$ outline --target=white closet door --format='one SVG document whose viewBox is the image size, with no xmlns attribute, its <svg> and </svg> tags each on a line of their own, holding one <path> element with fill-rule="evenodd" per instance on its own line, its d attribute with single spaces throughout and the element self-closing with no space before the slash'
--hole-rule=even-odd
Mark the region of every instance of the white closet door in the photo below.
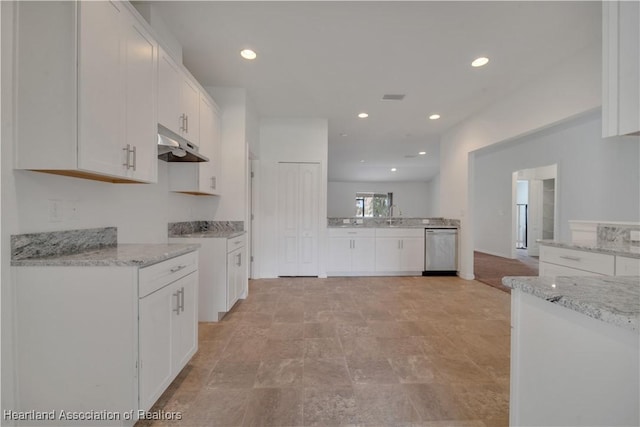
<svg viewBox="0 0 640 427">
<path fill-rule="evenodd" d="M 278 276 L 294 276 L 298 275 L 298 255 L 299 251 L 298 240 L 298 206 L 299 184 L 298 175 L 299 165 L 292 163 L 279 163 L 279 170 L 278 207 L 279 239 L 279 250 L 278 257 L 279 263 Z"/>
<path fill-rule="evenodd" d="M 319 175 L 320 164 L 315 163 L 279 163 L 278 209 L 279 239 L 279 265 L 278 276 L 318 276 L 318 219 Z"/>
<path fill-rule="evenodd" d="M 303 276 L 318 276 L 318 212 L 319 184 L 318 180 L 319 176 L 319 164 L 315 163 L 301 164 L 299 168 L 299 233 L 298 231 L 299 242 L 298 275 Z"/>
</svg>

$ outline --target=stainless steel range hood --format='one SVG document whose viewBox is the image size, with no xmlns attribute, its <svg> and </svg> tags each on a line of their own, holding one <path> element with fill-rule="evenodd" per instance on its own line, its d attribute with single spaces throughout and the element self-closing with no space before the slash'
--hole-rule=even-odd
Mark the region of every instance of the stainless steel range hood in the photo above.
<svg viewBox="0 0 640 427">
<path fill-rule="evenodd" d="M 158 158 L 168 162 L 206 162 L 210 160 L 206 157 L 198 153 L 198 147 L 185 140 L 168 129 L 161 125 L 158 125 Z"/>
</svg>

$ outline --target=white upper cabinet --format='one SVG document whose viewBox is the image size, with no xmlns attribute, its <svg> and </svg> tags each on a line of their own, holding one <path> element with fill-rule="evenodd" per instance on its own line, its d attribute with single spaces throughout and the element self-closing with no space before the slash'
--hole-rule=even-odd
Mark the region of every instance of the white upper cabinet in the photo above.
<svg viewBox="0 0 640 427">
<path fill-rule="evenodd" d="M 204 92 L 199 94 L 199 129 L 200 141 L 199 152 L 209 159 L 209 161 L 196 163 L 180 162 L 170 163 L 169 170 L 171 191 L 197 195 L 220 195 L 220 180 L 219 173 L 221 142 L 219 108 Z"/>
<path fill-rule="evenodd" d="M 165 50 L 161 48 L 159 60 L 158 105 L 158 123 L 197 146 L 199 142 L 199 114 L 200 92 L 196 83 L 188 76 L 181 69 Z"/>
<path fill-rule="evenodd" d="M 131 7 L 124 2 L 19 2 L 16 23 L 16 138 L 16 169 L 26 169 L 112 182 L 156 182 L 156 73 L 158 45 L 135 15 Z"/>
<path fill-rule="evenodd" d="M 216 104 L 203 94 L 200 94 L 200 152 L 205 156 L 209 158 L 209 162 L 205 162 L 199 163 L 199 189 L 204 193 L 215 194 L 219 194 L 219 171 L 221 148 L 220 115 L 219 110 Z"/>
<path fill-rule="evenodd" d="M 604 1 L 603 6 L 603 104 L 602 108 L 603 120 L 602 131 L 603 137 L 640 134 L 640 3 L 636 1 Z"/>
</svg>

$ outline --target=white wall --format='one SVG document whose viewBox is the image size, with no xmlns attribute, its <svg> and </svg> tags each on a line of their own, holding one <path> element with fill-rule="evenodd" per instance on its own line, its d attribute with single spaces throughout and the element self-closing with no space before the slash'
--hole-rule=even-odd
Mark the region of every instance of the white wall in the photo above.
<svg viewBox="0 0 640 427">
<path fill-rule="evenodd" d="M 472 206 L 473 190 L 472 174 L 473 166 L 472 153 L 480 148 L 527 134 L 599 107 L 601 102 L 601 50 L 599 44 L 579 52 L 507 97 L 456 126 L 442 136 L 440 150 L 440 216 L 461 219 L 459 258 L 460 262 L 459 275 L 467 279 L 473 279 L 473 226 L 469 212 Z"/>
<path fill-rule="evenodd" d="M 319 270 L 321 275 L 325 276 L 326 217 L 327 207 L 327 170 L 328 148 L 328 121 L 324 119 L 278 118 L 267 118 L 260 121 L 260 145 L 258 155 L 256 177 L 253 184 L 258 186 L 258 203 L 254 225 L 257 233 L 255 253 L 254 272 L 256 278 L 277 277 L 278 267 L 277 205 L 278 195 L 278 162 L 318 162 L 321 168 L 319 211 Z"/>
<path fill-rule="evenodd" d="M 327 217 L 352 217 L 355 213 L 355 196 L 356 192 L 360 192 L 393 193 L 393 202 L 400 210 L 403 217 L 429 217 L 432 210 L 429 203 L 432 198 L 429 192 L 431 188 L 427 182 L 328 182 L 328 198 Z M 394 210 L 394 216 L 400 216 L 397 210 Z"/>
<path fill-rule="evenodd" d="M 475 156 L 474 171 L 475 195 L 474 211 L 475 249 L 507 257 L 511 257 L 511 217 L 512 199 L 511 188 L 512 172 L 557 163 L 557 212 L 558 240 L 570 241 L 569 220 L 587 218 L 599 218 L 612 221 L 640 221 L 640 145 L 637 137 L 601 138 L 601 113 L 597 110 L 570 121 L 516 140 L 506 145 L 478 151 Z"/>
<path fill-rule="evenodd" d="M 428 182 L 428 193 L 429 197 L 428 202 L 428 208 L 427 217 L 441 217 L 440 200 L 441 199 L 440 194 L 441 188 L 440 177 L 440 173 L 439 173 Z"/>
</svg>

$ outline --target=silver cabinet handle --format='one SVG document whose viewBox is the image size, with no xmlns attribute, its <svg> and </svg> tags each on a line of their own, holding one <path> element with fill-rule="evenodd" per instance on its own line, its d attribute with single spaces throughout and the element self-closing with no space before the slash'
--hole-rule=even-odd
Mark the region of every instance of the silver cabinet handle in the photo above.
<svg viewBox="0 0 640 427">
<path fill-rule="evenodd" d="M 130 144 L 127 144 L 126 147 L 122 148 L 125 153 L 125 161 L 122 165 L 128 169 L 129 169 L 130 166 L 129 161 L 130 148 Z"/>
<path fill-rule="evenodd" d="M 240 253 L 236 255 L 237 259 L 236 264 L 237 266 L 241 266 L 243 264 L 241 264 L 242 262 L 241 257 L 241 253 Z"/>
<path fill-rule="evenodd" d="M 183 132 L 186 131 L 185 126 L 185 114 L 182 114 L 180 117 L 180 126 L 179 130 Z"/>
<path fill-rule="evenodd" d="M 211 177 L 211 187 L 212 189 L 216 189 L 216 177 Z"/>
<path fill-rule="evenodd" d="M 179 304 L 178 309 L 184 312 L 184 287 L 182 287 L 179 292 Z"/>
<path fill-rule="evenodd" d="M 580 257 L 570 256 L 564 255 L 562 255 L 558 258 L 565 259 L 573 261 L 580 261 L 581 259 Z"/>
<path fill-rule="evenodd" d="M 356 243 L 355 238 L 353 241 L 352 239 L 353 245 L 353 249 L 356 249 Z"/>
<path fill-rule="evenodd" d="M 172 311 L 176 312 L 177 315 L 181 314 L 180 313 L 180 291 L 178 291 L 172 294 L 176 297 L 176 308 L 172 309 Z"/>
<path fill-rule="evenodd" d="M 125 163 L 123 163 L 123 166 L 127 168 L 127 170 L 132 168 L 135 172 L 136 168 L 136 148 L 134 145 L 132 149 L 131 144 L 127 144 L 123 149 L 124 152 L 125 150 Z M 133 162 L 130 161 L 130 155 L 133 154 Z"/>
<path fill-rule="evenodd" d="M 188 115 L 185 114 L 185 132 L 188 133 L 189 133 L 188 119 Z"/>
<path fill-rule="evenodd" d="M 172 273 L 174 273 L 183 269 L 187 267 L 187 265 L 181 265 L 171 268 L 170 271 Z"/>
</svg>

